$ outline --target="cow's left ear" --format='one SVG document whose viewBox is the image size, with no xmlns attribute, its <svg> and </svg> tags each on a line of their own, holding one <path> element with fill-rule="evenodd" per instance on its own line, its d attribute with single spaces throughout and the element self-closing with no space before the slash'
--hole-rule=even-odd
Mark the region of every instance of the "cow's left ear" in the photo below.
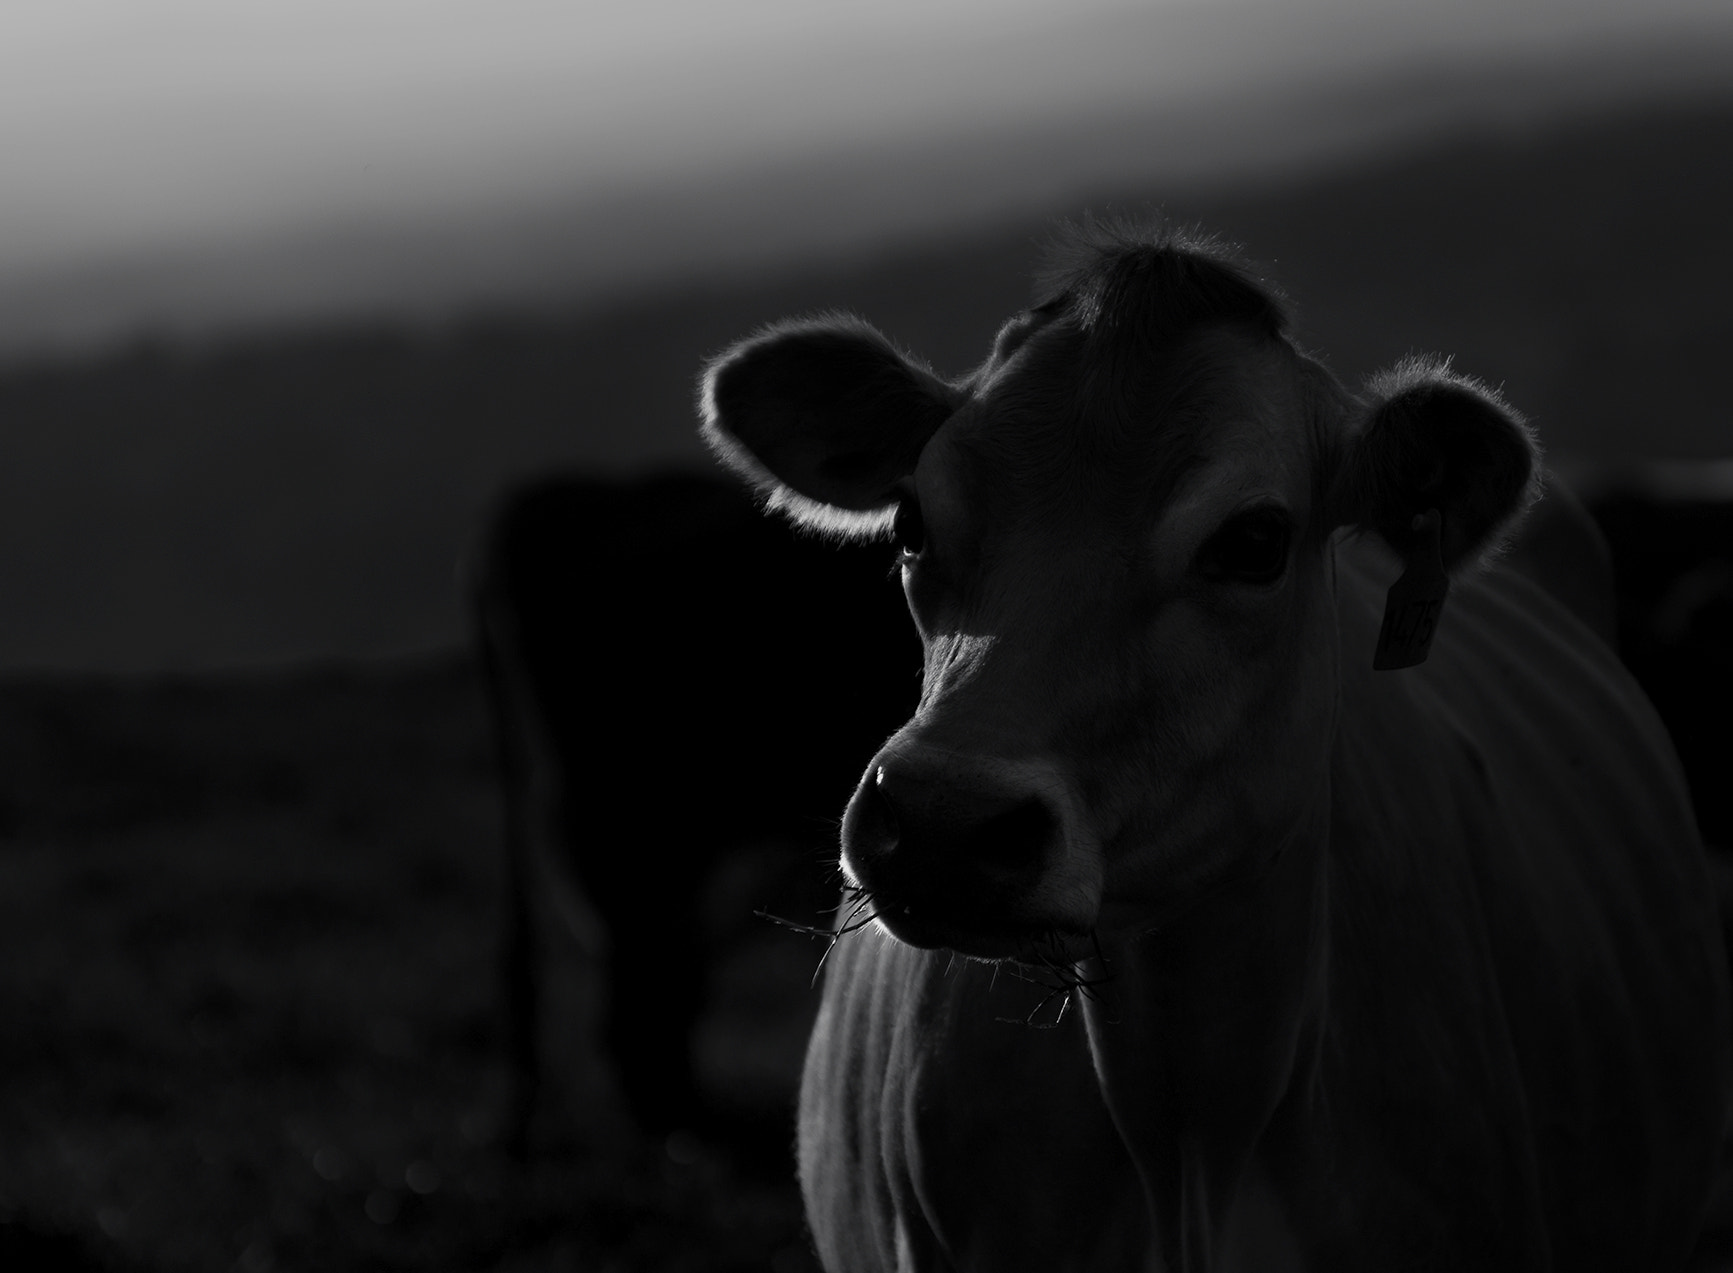
<svg viewBox="0 0 1733 1273">
<path fill-rule="evenodd" d="M 1454 570 L 1473 558 L 1484 560 L 1497 553 L 1538 495 L 1543 481 L 1539 447 L 1532 429 L 1494 391 L 1472 379 L 1452 373 L 1446 360 L 1411 358 L 1369 380 L 1362 398 L 1361 418 L 1346 441 L 1329 498 L 1335 525 L 1353 524 L 1375 531 L 1401 555 L 1408 556 L 1416 544 L 1416 519 L 1434 508 L 1442 515 L 1442 564 Z"/>
</svg>

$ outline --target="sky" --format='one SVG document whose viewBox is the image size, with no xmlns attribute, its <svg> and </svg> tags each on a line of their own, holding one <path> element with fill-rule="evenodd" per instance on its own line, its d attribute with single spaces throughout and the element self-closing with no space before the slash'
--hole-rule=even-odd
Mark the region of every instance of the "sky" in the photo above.
<svg viewBox="0 0 1733 1273">
<path fill-rule="evenodd" d="M 836 199 L 813 218 L 847 234 L 932 220 L 934 200 L 872 167 L 886 151 L 926 148 L 938 191 L 964 211 L 1093 179 L 1125 157 L 1051 145 L 1021 174 L 998 159 L 987 185 L 968 166 L 972 144 L 1098 113 L 1216 108 L 1216 128 L 1177 130 L 1167 166 L 1226 164 L 1259 138 L 1282 98 L 1382 68 L 1385 74 L 1454 59 L 1511 58 L 1705 28 L 1733 31 L 1733 7 L 1719 0 L 1456 0 L 1449 4 L 1390 5 L 1374 0 L 1083 0 L 876 0 L 871 4 L 778 0 L 589 2 L 521 0 L 6 0 L 0 25 L 0 343 L 83 336 L 112 325 L 200 310 L 210 316 L 376 301 L 394 289 L 428 298 L 520 284 L 547 252 L 513 257 L 511 238 L 540 238 L 561 218 L 589 243 L 590 268 L 627 277 L 663 242 L 690 240 L 699 212 L 679 207 L 696 189 L 720 191 L 711 231 L 754 224 L 763 193 L 829 162 Z"/>
</svg>

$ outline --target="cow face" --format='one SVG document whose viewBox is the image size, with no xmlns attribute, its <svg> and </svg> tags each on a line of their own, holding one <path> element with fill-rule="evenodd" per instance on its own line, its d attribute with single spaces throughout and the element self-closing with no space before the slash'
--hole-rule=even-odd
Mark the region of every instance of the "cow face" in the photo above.
<svg viewBox="0 0 1733 1273">
<path fill-rule="evenodd" d="M 1325 807 L 1339 669 L 1330 539 L 1342 523 L 1368 525 L 1404 550 L 1415 514 L 1440 508 L 1452 562 L 1476 550 L 1522 505 L 1534 465 L 1527 433 L 1492 397 L 1430 364 L 1410 364 L 1358 404 L 1288 342 L 1279 304 L 1215 252 L 1161 236 L 1085 242 L 1044 303 L 1006 324 L 981 368 L 957 384 L 941 380 L 856 319 L 778 325 L 723 354 L 706 372 L 702 408 L 711 444 L 798 521 L 846 535 L 892 531 L 910 610 L 926 649 L 919 709 L 870 762 L 843 821 L 843 869 L 871 898 L 880 923 L 900 940 L 986 958 L 1071 958 L 1078 938 L 1154 927 L 1207 890 L 1260 873 Z"/>
</svg>

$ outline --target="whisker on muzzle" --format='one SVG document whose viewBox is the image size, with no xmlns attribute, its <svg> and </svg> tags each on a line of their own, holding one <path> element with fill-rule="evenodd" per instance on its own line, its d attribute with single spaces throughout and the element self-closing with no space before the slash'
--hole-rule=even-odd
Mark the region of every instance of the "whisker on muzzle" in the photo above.
<svg viewBox="0 0 1733 1273">
<path fill-rule="evenodd" d="M 1100 1002 L 1099 989 L 1113 979 L 1108 973 L 1093 977 L 1085 976 L 1080 969 L 1080 961 L 1068 955 L 1063 937 L 1056 933 L 1048 933 L 1030 943 L 1026 951 L 1016 959 L 1001 963 L 1010 975 L 1048 991 L 1023 1018 L 995 1018 L 1009 1024 L 1021 1024 L 1032 1029 L 1055 1029 L 1063 1023 L 1075 999 Z M 1097 936 L 1092 929 L 1089 935 L 1096 963 L 1105 969 Z M 1056 1000 L 1058 1005 L 1049 1019 L 1042 1019 Z"/>
<path fill-rule="evenodd" d="M 858 885 L 844 884 L 843 899 L 836 909 L 842 920 L 832 926 L 820 927 L 799 922 L 762 910 L 754 910 L 756 916 L 806 936 L 826 940 L 826 946 L 815 968 L 811 984 L 816 987 L 830 953 L 842 938 L 871 925 L 879 914 L 868 891 Z"/>
</svg>

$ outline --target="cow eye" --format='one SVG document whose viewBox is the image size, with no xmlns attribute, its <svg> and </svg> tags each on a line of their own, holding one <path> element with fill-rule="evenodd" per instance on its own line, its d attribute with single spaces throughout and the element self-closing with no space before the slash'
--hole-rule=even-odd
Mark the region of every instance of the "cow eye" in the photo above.
<svg viewBox="0 0 1733 1273">
<path fill-rule="evenodd" d="M 893 521 L 893 539 L 901 555 L 906 558 L 918 556 L 924 547 L 925 539 L 924 521 L 917 501 L 912 494 L 905 494 L 899 503 Z"/>
<path fill-rule="evenodd" d="M 1286 568 L 1291 538 L 1291 526 L 1287 515 L 1278 508 L 1264 507 L 1237 514 L 1228 520 L 1204 545 L 1198 554 L 1198 566 L 1208 577 L 1254 584 L 1268 584 L 1279 578 Z"/>
</svg>

